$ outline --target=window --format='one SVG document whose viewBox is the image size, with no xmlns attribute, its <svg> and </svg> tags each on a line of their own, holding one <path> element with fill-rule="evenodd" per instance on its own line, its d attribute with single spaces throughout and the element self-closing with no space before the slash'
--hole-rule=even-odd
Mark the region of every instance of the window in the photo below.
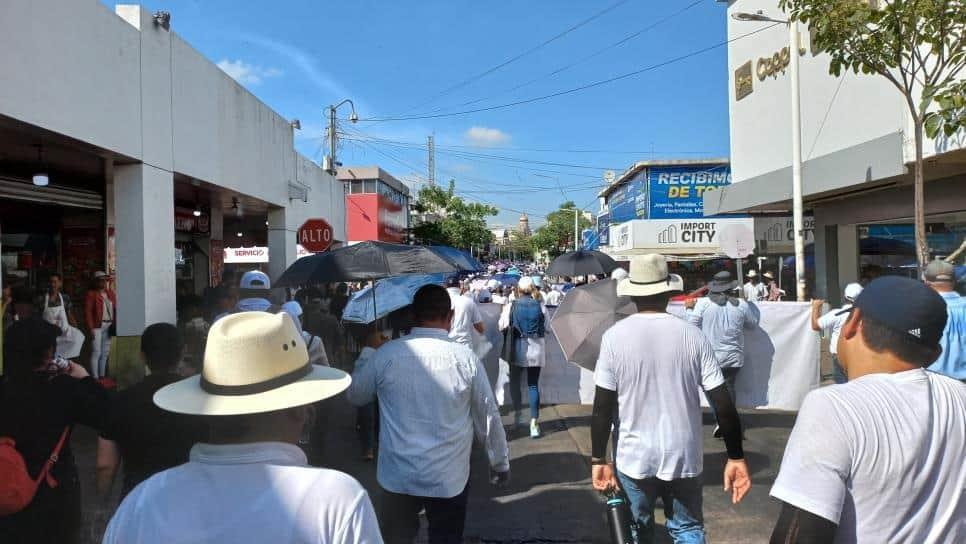
<svg viewBox="0 0 966 544">
<path fill-rule="evenodd" d="M 364 189 L 364 193 L 370 194 L 374 194 L 377 192 L 376 185 L 378 180 L 365 180 Z"/>
</svg>

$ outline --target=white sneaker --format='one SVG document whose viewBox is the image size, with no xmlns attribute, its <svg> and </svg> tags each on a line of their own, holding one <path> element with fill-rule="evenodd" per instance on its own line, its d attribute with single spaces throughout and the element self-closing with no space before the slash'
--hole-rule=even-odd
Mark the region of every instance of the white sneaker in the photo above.
<svg viewBox="0 0 966 544">
<path fill-rule="evenodd" d="M 539 424 L 537 419 L 531 419 L 530 426 L 530 437 L 533 439 L 539 438 L 541 435 Z"/>
</svg>

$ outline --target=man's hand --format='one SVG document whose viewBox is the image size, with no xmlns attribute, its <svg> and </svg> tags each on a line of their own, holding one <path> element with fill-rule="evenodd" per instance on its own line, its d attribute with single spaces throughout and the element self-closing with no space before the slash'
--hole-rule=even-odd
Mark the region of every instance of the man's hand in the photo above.
<svg viewBox="0 0 966 544">
<path fill-rule="evenodd" d="M 615 474 L 613 464 L 606 464 L 592 465 L 592 481 L 594 489 L 601 492 L 605 492 L 619 488 L 619 484 Z"/>
<path fill-rule="evenodd" d="M 694 309 L 694 308 L 696 304 L 696 299 L 694 298 L 690 298 L 690 297 L 685 300 L 685 305 L 686 309 Z"/>
<path fill-rule="evenodd" d="M 73 378 L 80 379 L 88 377 L 89 375 L 88 371 L 82 366 L 74 362 L 70 362 L 67 370 L 67 374 Z"/>
<path fill-rule="evenodd" d="M 498 488 L 503 489 L 507 488 L 509 484 L 510 478 L 510 471 L 508 470 L 502 472 L 496 471 L 491 470 L 490 479 L 490 483 Z"/>
<path fill-rule="evenodd" d="M 811 302 L 813 309 L 820 310 L 824 305 L 826 301 L 822 299 L 813 299 Z"/>
<path fill-rule="evenodd" d="M 732 504 L 738 504 L 751 488 L 751 480 L 747 464 L 744 459 L 729 459 L 724 470 L 724 491 L 732 491 Z"/>
</svg>

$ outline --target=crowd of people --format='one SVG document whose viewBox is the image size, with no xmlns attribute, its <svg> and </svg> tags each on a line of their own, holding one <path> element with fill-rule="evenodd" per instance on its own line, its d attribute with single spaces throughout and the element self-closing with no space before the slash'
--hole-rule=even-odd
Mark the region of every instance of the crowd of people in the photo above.
<svg viewBox="0 0 966 544">
<path fill-rule="evenodd" d="M 510 278 L 452 279 L 418 288 L 409 306 L 365 324 L 339 322 L 355 285 L 309 286 L 276 300 L 269 277 L 258 270 L 226 275 L 179 324 L 155 323 L 144 329 L 139 345 L 148 376 L 118 393 L 105 386 L 109 340 L 118 309 L 105 275 L 98 275 L 86 297 L 83 323 L 92 352 L 86 369 L 64 353 L 79 351 L 71 305 L 55 274 L 39 299 L 21 290 L 4 295 L 3 376 L 0 395 L 0 542 L 78 542 L 82 500 L 70 437 L 76 423 L 97 430 L 96 492 L 107 495 L 120 472 L 122 499 L 107 528 L 103 542 L 412 542 L 425 515 L 430 543 L 462 542 L 469 494 L 470 452 L 475 440 L 487 454 L 492 485 L 507 486 L 512 474 L 506 428 L 481 359 L 494 349 L 509 366 L 512 427 L 529 427 L 529 437 L 540 439 L 540 375 L 547 362 L 547 336 L 552 312 L 582 282 L 562 277 L 556 285 L 534 268 Z M 809 392 L 796 419 L 771 495 L 782 504 L 771 535 L 774 542 L 954 542 L 966 539 L 966 468 L 959 454 L 966 446 L 966 301 L 956 293 L 953 265 L 936 260 L 925 269 L 922 281 L 889 276 L 844 288 L 845 305 L 823 315 L 824 301 L 813 301 L 810 327 L 831 337 L 835 385 Z M 710 277 L 706 296 L 686 298 L 684 319 L 667 313 L 670 299 L 683 293 L 683 282 L 660 255 L 644 255 L 612 273 L 618 295 L 630 298 L 637 310 L 604 332 L 594 374 L 595 391 L 591 427 L 591 479 L 594 490 L 627 496 L 638 543 L 655 540 L 655 504 L 662 501 L 674 542 L 704 542 L 703 489 L 706 478 L 700 398 L 706 396 L 728 454 L 720 477 L 733 503 L 739 504 L 753 486 L 736 401 L 736 381 L 745 360 L 744 335 L 760 325 L 759 303 L 783 295 L 768 273 L 749 272 L 743 285 L 726 270 Z M 375 462 L 381 499 L 376 510 L 367 492 L 352 476 L 317 466 L 326 428 L 325 407 L 340 395 L 355 407 L 362 459 Z M 480 304 L 499 304 L 503 345 L 489 345 Z M 38 485 L 18 502 L 14 474 L 25 474 Z"/>
</svg>

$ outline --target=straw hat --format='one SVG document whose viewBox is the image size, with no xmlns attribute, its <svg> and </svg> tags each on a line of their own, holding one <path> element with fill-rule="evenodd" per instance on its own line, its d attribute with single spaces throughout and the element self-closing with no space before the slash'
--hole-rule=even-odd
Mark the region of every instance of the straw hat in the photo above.
<svg viewBox="0 0 966 544">
<path fill-rule="evenodd" d="M 769 271 L 768 271 L 761 275 L 765 278 L 770 280 L 774 280 L 774 275 Z"/>
<path fill-rule="evenodd" d="M 639 256 L 634 256 L 631 261 L 629 277 L 620 281 L 617 287 L 617 296 L 650 296 L 668 292 L 683 291 L 683 281 L 680 276 L 668 273 L 666 260 L 663 255 L 655 254 L 647 254 Z"/>
<path fill-rule="evenodd" d="M 751 269 L 746 275 L 747 278 L 754 278 L 758 276 L 758 275 L 756 271 L 757 270 Z"/>
<path fill-rule="evenodd" d="M 262 413 L 310 404 L 337 395 L 348 387 L 352 379 L 344 372 L 328 367 L 311 365 L 304 340 L 288 313 L 242 312 L 224 317 L 213 325 L 208 336 L 202 373 L 166 386 L 154 394 L 154 403 L 164 410 L 186 414 L 220 416 Z"/>
</svg>

